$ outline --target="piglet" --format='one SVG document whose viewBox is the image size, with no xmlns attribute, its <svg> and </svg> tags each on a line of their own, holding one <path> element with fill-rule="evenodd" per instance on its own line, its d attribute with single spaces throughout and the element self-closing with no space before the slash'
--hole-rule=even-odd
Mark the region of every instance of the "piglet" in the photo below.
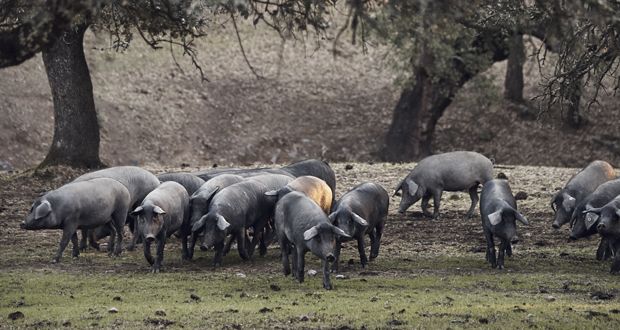
<svg viewBox="0 0 620 330">
<path fill-rule="evenodd" d="M 528 220 L 518 212 L 516 202 L 507 180 L 501 179 L 495 179 L 485 183 L 482 190 L 480 202 L 480 209 L 482 221 L 482 225 L 487 244 L 486 258 L 493 268 L 504 269 L 504 255 L 512 256 L 512 248 L 511 243 L 518 242 L 516 223 L 517 220 L 525 225 L 529 225 Z M 494 237 L 499 238 L 500 242 L 499 252 L 497 258 L 495 248 Z"/>
<path fill-rule="evenodd" d="M 310 251 L 321 259 L 323 271 L 323 287 L 328 290 L 332 288 L 329 276 L 329 263 L 335 261 L 334 250 L 336 246 L 338 237 L 352 238 L 341 229 L 331 224 L 321 208 L 303 193 L 294 191 L 287 194 L 277 202 L 275 214 L 275 228 L 282 252 L 282 260 L 284 276 L 290 274 L 289 253 L 293 255 L 293 275 L 300 283 L 304 281 L 305 252 Z"/>
<path fill-rule="evenodd" d="M 364 235 L 369 235 L 371 243 L 370 260 L 374 259 L 378 256 L 380 243 L 388 211 L 389 203 L 389 198 L 388 194 L 384 188 L 378 184 L 372 183 L 362 183 L 343 195 L 334 207 L 333 212 L 329 216 L 330 223 L 331 222 L 357 241 L 361 264 L 364 269 L 368 263 L 368 261 L 365 251 Z M 338 239 L 335 251 L 335 260 L 332 266 L 333 273 L 338 271 L 341 242 L 349 240 L 342 237 Z"/>
<path fill-rule="evenodd" d="M 191 231 L 189 224 L 189 197 L 185 188 L 179 183 L 173 181 L 169 181 L 161 184 L 154 190 L 145 197 L 141 204 L 131 214 L 137 217 L 137 229 L 143 241 L 145 258 L 152 267 L 152 272 L 156 273 L 160 271 L 166 239 L 175 232 L 179 231 L 182 241 L 182 255 L 183 259 L 188 259 L 189 255 L 187 247 L 187 238 Z M 151 254 L 151 244 L 157 240 L 157 254 L 154 260 Z"/>
</svg>

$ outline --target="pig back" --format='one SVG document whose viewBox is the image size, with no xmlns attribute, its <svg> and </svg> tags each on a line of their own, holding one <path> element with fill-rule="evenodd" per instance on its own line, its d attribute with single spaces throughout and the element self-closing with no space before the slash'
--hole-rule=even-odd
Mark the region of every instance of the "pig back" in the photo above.
<svg viewBox="0 0 620 330">
<path fill-rule="evenodd" d="M 448 191 L 456 191 L 465 190 L 478 183 L 483 184 L 493 178 L 493 164 L 489 159 L 479 153 L 463 151 L 459 151 L 430 156 L 422 160 L 414 169 L 411 174 L 415 182 L 431 188 L 441 188 Z"/>
<path fill-rule="evenodd" d="M 331 189 L 324 180 L 318 178 L 313 176 L 301 176 L 290 182 L 287 186 L 292 190 L 302 192 L 319 205 L 323 209 L 325 213 L 329 213 L 331 209 L 333 197 L 333 194 Z"/>
<path fill-rule="evenodd" d="M 116 180 L 126 187 L 131 197 L 131 205 L 137 205 L 143 200 L 146 195 L 156 188 L 160 183 L 156 176 L 150 172 L 139 167 L 131 166 L 120 166 L 101 170 L 85 174 L 75 179 L 74 182 L 84 181 L 99 178 L 108 178 Z"/>
<path fill-rule="evenodd" d="M 496 211 L 496 206 L 502 201 L 507 203 L 516 210 L 517 206 L 508 181 L 503 179 L 494 179 L 486 182 L 483 186 L 480 198 L 480 203 L 481 213 L 487 214 Z"/>
<path fill-rule="evenodd" d="M 375 183 L 366 182 L 356 186 L 342 196 L 338 202 L 334 205 L 334 210 L 344 207 L 348 208 L 353 212 L 359 215 L 366 220 L 374 224 L 382 219 L 388 213 L 389 201 L 389 196 L 386 190 L 381 186 Z"/>
<path fill-rule="evenodd" d="M 593 192 L 602 184 L 616 178 L 615 170 L 613 168 L 608 162 L 597 160 L 592 162 L 569 180 L 565 188 L 570 195 L 580 201 Z"/>
<path fill-rule="evenodd" d="M 205 182 L 204 180 L 192 174 L 183 172 L 179 172 L 175 173 L 166 173 L 158 175 L 157 178 L 162 182 L 173 181 L 178 183 L 182 185 L 186 190 L 189 195 L 191 195 L 201 187 Z"/>
<path fill-rule="evenodd" d="M 72 182 L 46 194 L 45 198 L 54 202 L 57 207 L 59 212 L 64 213 L 73 212 L 79 219 L 90 218 L 89 221 L 93 221 L 100 220 L 101 223 L 105 223 L 113 213 L 118 212 L 125 214 L 129 211 L 130 203 L 130 196 L 129 192 L 125 186 L 116 180 L 107 178 L 97 178 L 91 180 Z"/>
<path fill-rule="evenodd" d="M 321 179 L 326 182 L 331 189 L 334 195 L 336 191 L 336 179 L 335 174 L 333 170 L 327 162 L 321 160 L 313 159 L 308 159 L 291 164 L 283 167 L 282 169 L 286 171 L 295 177 L 306 176 L 313 176 Z"/>
</svg>

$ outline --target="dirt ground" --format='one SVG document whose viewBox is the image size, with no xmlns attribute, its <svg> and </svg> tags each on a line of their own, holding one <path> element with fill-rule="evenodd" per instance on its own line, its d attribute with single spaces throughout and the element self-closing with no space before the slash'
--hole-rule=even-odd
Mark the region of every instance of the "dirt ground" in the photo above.
<svg viewBox="0 0 620 330">
<path fill-rule="evenodd" d="M 393 54 L 389 48 L 375 43 L 370 44 L 366 54 L 358 47 L 342 42 L 342 56 L 334 57 L 331 51 L 336 24 L 324 40 L 290 40 L 284 43 L 271 31 L 262 26 L 243 25 L 241 33 L 249 60 L 266 79 L 257 79 L 250 71 L 242 57 L 233 31 L 227 25 L 213 29 L 208 37 L 198 43 L 200 61 L 209 81 L 201 83 L 198 73 L 178 50 L 152 51 L 137 39 L 125 53 L 117 53 L 109 48 L 110 42 L 105 34 L 88 33 L 85 47 L 92 77 L 102 136 L 101 157 L 109 165 L 132 164 L 152 166 L 199 166 L 264 163 L 284 163 L 305 158 L 322 158 L 332 161 L 377 161 L 401 86 L 396 81 L 403 76 L 392 64 Z M 577 167 L 597 158 L 620 164 L 615 126 L 620 114 L 617 110 L 618 96 L 607 94 L 586 115 L 588 125 L 577 131 L 564 126 L 558 109 L 545 114 L 538 120 L 523 120 L 502 101 L 504 61 L 465 86 L 439 122 L 433 149 L 437 152 L 457 150 L 475 150 L 495 159 L 497 163 Z M 0 162 L 0 168 L 24 169 L 37 165 L 44 157 L 52 138 L 53 126 L 52 100 L 41 59 L 36 57 L 19 66 L 2 70 L 0 77 Z M 526 99 L 540 94 L 540 84 L 552 69 L 553 55 L 540 73 L 535 60 L 530 57 L 526 64 Z"/>
<path fill-rule="evenodd" d="M 474 219 L 462 219 L 470 203 L 467 193 L 444 193 L 440 219 L 435 222 L 423 217 L 417 203 L 403 216 L 396 212 L 400 198 L 393 195 L 379 257 L 365 269 L 360 268 L 355 244 L 345 244 L 340 271 L 346 280 L 332 278 L 336 290 L 328 292 L 321 289 L 320 276 L 311 277 L 302 285 L 282 276 L 277 247 L 271 246 L 267 255 L 243 263 L 235 252 L 225 257 L 223 266 L 215 271 L 211 266 L 212 252 L 197 251 L 194 261 L 181 261 L 179 243 L 174 239 L 167 244 L 163 273 L 151 275 L 141 251 L 126 252 L 119 258 L 108 258 L 106 253 L 89 250 L 73 261 L 66 250 L 61 264 L 50 264 L 60 236 L 58 231 L 23 231 L 18 227 L 38 194 L 63 184 L 81 173 L 71 169 L 59 168 L 0 176 L 0 219 L 4 225 L 0 227 L 0 298 L 0 327 L 59 327 L 66 324 L 77 327 L 146 328 L 158 327 L 257 328 L 408 328 L 412 327 L 467 328 L 489 324 L 490 328 L 521 327 L 563 328 L 608 327 L 619 322 L 618 277 L 608 274 L 609 262 L 596 262 L 594 255 L 598 241 L 596 237 L 568 243 L 568 228 L 551 229 L 552 211 L 548 205 L 551 195 L 578 169 L 498 165 L 494 171 L 506 173 L 515 192 L 526 192 L 527 199 L 519 202 L 519 210 L 530 220 L 531 226 L 519 226 L 520 243 L 514 247 L 514 257 L 506 259 L 506 270 L 492 270 L 484 259 L 484 242 L 478 210 Z M 369 181 L 380 183 L 390 192 L 414 164 L 395 165 L 383 163 L 333 163 L 337 177 L 337 197 L 358 183 Z M 317 258 L 307 255 L 307 269 L 319 269 Z M 6 315 L 20 311 L 26 316 L 11 322 Z M 107 313 L 111 305 L 122 310 L 119 314 Z M 153 172 L 171 171 L 179 168 L 153 168 Z M 354 308 L 361 308 L 368 313 L 356 313 Z"/>
</svg>

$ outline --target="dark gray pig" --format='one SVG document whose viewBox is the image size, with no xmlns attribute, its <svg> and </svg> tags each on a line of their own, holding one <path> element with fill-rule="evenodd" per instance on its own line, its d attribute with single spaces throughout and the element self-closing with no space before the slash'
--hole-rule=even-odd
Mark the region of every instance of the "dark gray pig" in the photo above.
<svg viewBox="0 0 620 330">
<path fill-rule="evenodd" d="M 274 203 L 272 199 L 265 195 L 267 191 L 281 188 L 293 179 L 291 177 L 278 175 L 261 175 L 229 186 L 219 191 L 212 197 L 209 207 L 209 212 L 192 226 L 192 233 L 203 232 L 205 239 L 205 245 L 209 247 L 214 246 L 216 251 L 213 262 L 214 266 L 220 266 L 225 249 L 225 238 L 231 234 L 236 240 L 239 253 L 242 259 L 246 260 L 250 257 L 262 231 L 268 219 L 273 213 Z M 255 235 L 251 244 L 246 247 L 246 229 L 251 227 L 254 231 Z"/>
<path fill-rule="evenodd" d="M 329 263 L 334 262 L 335 258 L 334 252 L 338 238 L 351 238 L 343 230 L 331 224 L 321 208 L 304 194 L 300 192 L 290 192 L 277 202 L 275 213 L 275 226 L 282 253 L 281 252 L 284 276 L 290 274 L 289 254 L 292 253 L 293 271 L 294 276 L 301 284 L 304 280 L 305 252 L 310 251 L 321 259 L 323 272 L 323 287 L 328 290 L 332 288 L 329 276 Z"/>
<path fill-rule="evenodd" d="M 574 240 L 592 235 L 597 232 L 596 226 L 598 223 L 598 215 L 594 212 L 583 212 L 589 209 L 600 208 L 607 204 L 620 194 L 620 179 L 615 179 L 604 183 L 599 186 L 589 195 L 580 202 L 575 208 L 571 217 L 571 232 L 569 238 Z"/>
<path fill-rule="evenodd" d="M 79 246 L 76 231 L 80 229 L 88 229 L 100 226 L 111 226 L 117 237 L 111 237 L 109 252 L 120 256 L 121 250 L 123 228 L 130 204 L 130 195 L 125 186 L 116 180 L 105 178 L 99 178 L 83 182 L 73 182 L 51 191 L 36 199 L 25 221 L 21 223 L 20 228 L 29 230 L 50 229 L 63 229 L 63 235 L 56 255 L 52 262 L 59 262 L 63 252 L 70 239 L 73 244 L 72 257 L 79 257 Z"/>
<path fill-rule="evenodd" d="M 200 188 L 205 182 L 204 180 L 192 174 L 188 173 L 180 172 L 175 173 L 166 173 L 158 175 L 157 178 L 162 182 L 173 181 L 178 183 L 182 185 L 190 196 Z"/>
<path fill-rule="evenodd" d="M 139 205 L 147 194 L 156 188 L 160 183 L 156 176 L 147 170 L 134 166 L 118 166 L 91 172 L 78 177 L 73 182 L 77 182 L 89 180 L 96 178 L 108 178 L 116 180 L 123 184 L 128 190 L 131 198 L 130 211 Z M 132 240 L 128 247 L 128 250 L 134 250 L 139 235 L 135 232 L 134 220 L 132 216 L 127 216 L 127 222 L 133 234 Z M 83 239 L 88 235 L 83 231 Z"/>
<path fill-rule="evenodd" d="M 551 206 L 555 213 L 555 218 L 551 227 L 558 229 L 563 225 L 570 221 L 576 206 L 582 202 L 586 197 L 596 190 L 598 186 L 605 182 L 612 180 L 616 178 L 615 172 L 612 166 L 608 162 L 597 160 L 592 162 L 587 166 L 572 177 L 564 187 L 554 195 L 551 201 Z"/>
<path fill-rule="evenodd" d="M 438 217 L 441 197 L 443 191 L 461 191 L 468 190 L 472 203 L 465 217 L 472 217 L 478 200 L 477 188 L 479 184 L 483 184 L 493 178 L 493 164 L 489 159 L 479 153 L 466 151 L 457 151 L 430 156 L 423 159 L 418 164 L 405 179 L 401 181 L 395 190 L 395 194 L 402 189 L 402 197 L 398 211 L 402 214 L 412 205 L 422 198 L 421 207 L 425 216 L 429 217 L 432 215 L 428 211 L 428 200 L 433 196 L 434 210 L 432 216 L 433 220 Z"/>
<path fill-rule="evenodd" d="M 368 262 L 365 250 L 364 236 L 367 234 L 370 238 L 371 244 L 370 260 L 374 259 L 378 256 L 380 243 L 388 211 L 389 203 L 389 198 L 388 194 L 384 188 L 378 184 L 372 183 L 362 183 L 343 195 L 333 208 L 333 213 L 329 215 L 330 222 L 344 231 L 348 235 L 357 240 L 361 264 L 364 269 Z M 335 251 L 335 260 L 332 266 L 333 273 L 338 271 L 341 242 L 349 240 L 345 238 L 339 238 Z"/>
<path fill-rule="evenodd" d="M 517 234 L 516 221 L 519 221 L 525 225 L 529 225 L 528 220 L 517 211 L 517 205 L 507 180 L 499 179 L 495 179 L 485 183 L 481 192 L 480 209 L 483 229 L 487 243 L 486 260 L 490 262 L 493 268 L 504 269 L 504 255 L 512 256 L 512 248 L 511 244 L 518 242 Z M 498 237 L 501 241 L 497 258 L 495 248 L 494 237 Z"/>
<path fill-rule="evenodd" d="M 184 260 L 189 259 L 189 254 L 187 248 L 187 238 L 190 233 L 189 218 L 189 196 L 183 186 L 176 182 L 172 181 L 168 181 L 163 183 L 145 197 L 140 206 L 138 206 L 131 214 L 137 217 L 137 230 L 142 238 L 144 247 L 144 255 L 146 259 L 152 267 L 152 272 L 159 272 L 161 267 L 166 239 L 175 232 L 179 231 L 182 241 L 182 256 Z M 151 254 L 151 244 L 157 240 L 157 254 L 154 260 Z"/>
<path fill-rule="evenodd" d="M 594 208 L 587 208 L 584 213 L 597 215 L 596 229 L 602 237 L 601 246 L 604 246 L 605 252 L 603 259 L 615 255 L 611 268 L 611 273 L 616 273 L 620 272 L 620 258 L 619 254 L 620 240 L 620 196 L 618 196 L 602 207 Z M 589 222 L 586 220 L 588 226 L 594 226 L 594 224 Z M 600 246 L 598 250 L 602 250 Z"/>
<path fill-rule="evenodd" d="M 266 174 L 271 174 L 292 175 L 289 173 L 281 169 L 277 168 L 252 168 L 248 169 L 232 168 L 227 168 L 223 169 L 216 169 L 201 171 L 193 172 L 191 173 L 207 181 L 216 177 L 223 174 L 231 174 L 241 176 L 245 178 L 253 176 L 261 175 Z"/>
<path fill-rule="evenodd" d="M 219 191 L 233 184 L 243 181 L 245 179 L 241 176 L 230 174 L 224 174 L 215 177 L 207 181 L 197 190 L 190 196 L 190 225 L 192 226 L 200 220 L 204 215 L 208 213 L 209 204 L 213 196 Z M 190 259 L 193 257 L 194 249 L 199 233 L 193 232 L 191 238 L 189 247 Z M 207 247 L 203 245 L 205 251 Z"/>
</svg>

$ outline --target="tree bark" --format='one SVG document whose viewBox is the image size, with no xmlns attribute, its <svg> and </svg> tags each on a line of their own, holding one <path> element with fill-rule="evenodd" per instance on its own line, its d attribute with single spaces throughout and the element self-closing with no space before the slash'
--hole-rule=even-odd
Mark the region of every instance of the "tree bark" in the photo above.
<svg viewBox="0 0 620 330">
<path fill-rule="evenodd" d="M 401 162 L 418 160 L 432 154 L 432 145 L 436 124 L 452 101 L 459 89 L 480 72 L 487 69 L 495 62 L 505 60 L 509 54 L 509 49 L 504 33 L 498 32 L 493 34 L 481 35 L 472 43 L 472 51 L 464 56 L 478 56 L 482 58 L 489 56 L 491 60 L 485 65 L 478 65 L 470 67 L 458 59 L 452 60 L 451 65 L 457 77 L 445 79 L 433 79 L 425 68 L 430 67 L 430 55 L 422 55 L 422 59 L 414 68 L 414 78 L 413 85 L 404 90 L 394 110 L 392 120 L 386 138 L 386 143 L 381 152 L 381 156 L 384 161 Z"/>
<path fill-rule="evenodd" d="M 399 162 L 413 160 L 425 157 L 432 153 L 431 146 L 436 124 L 452 100 L 453 93 L 444 96 L 444 92 L 439 92 L 438 84 L 433 84 L 430 78 L 423 68 L 417 68 L 413 85 L 404 89 L 394 110 L 392 123 L 386 137 L 386 146 L 382 155 L 384 160 Z"/>
<path fill-rule="evenodd" d="M 102 166 L 99 156 L 99 145 L 100 141 L 99 126 L 94 101 L 92 84 L 88 67 L 84 54 L 83 43 L 84 34 L 88 26 L 84 25 L 66 31 L 51 45 L 43 50 L 43 60 L 53 97 L 55 122 L 53 141 L 45 160 L 41 163 L 40 167 L 52 165 L 65 165 L 76 167 L 96 168 Z"/>
<path fill-rule="evenodd" d="M 518 104 L 524 104 L 523 91 L 524 86 L 523 67 L 525 59 L 525 54 L 523 42 L 523 35 L 518 34 L 511 37 L 509 42 L 510 44 L 510 48 L 504 86 L 505 86 L 504 95 L 505 99 Z"/>
<path fill-rule="evenodd" d="M 567 108 L 566 121 L 570 127 L 575 128 L 580 128 L 583 123 L 583 118 L 580 111 L 580 103 L 581 99 L 583 82 L 583 78 L 574 81 L 570 86 L 572 91 L 568 100 Z"/>
</svg>

